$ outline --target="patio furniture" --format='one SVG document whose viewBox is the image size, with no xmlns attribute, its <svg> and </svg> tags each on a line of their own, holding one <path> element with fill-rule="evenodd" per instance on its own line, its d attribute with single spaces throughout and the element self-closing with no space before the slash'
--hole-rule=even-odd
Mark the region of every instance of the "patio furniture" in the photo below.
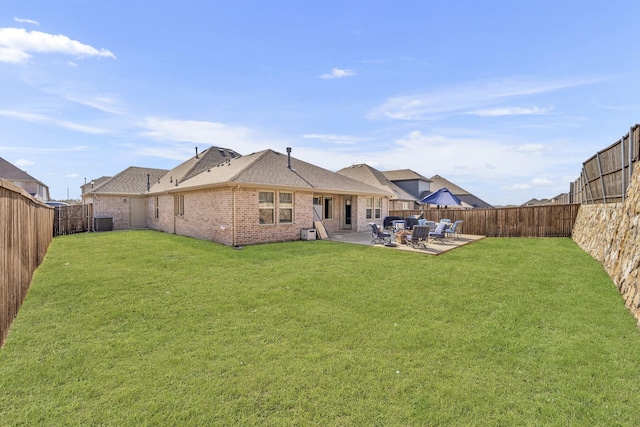
<svg viewBox="0 0 640 427">
<path fill-rule="evenodd" d="M 399 216 L 386 216 L 383 221 L 383 225 L 384 229 L 388 229 L 392 227 L 392 222 L 396 220 L 404 220 L 404 218 Z"/>
<path fill-rule="evenodd" d="M 408 243 L 407 240 L 407 236 L 411 236 L 411 231 L 402 229 L 404 230 L 398 230 L 400 231 L 394 233 L 396 243 L 404 244 Z"/>
<path fill-rule="evenodd" d="M 446 237 L 445 230 L 448 223 L 444 222 L 439 222 L 441 223 L 438 223 L 434 231 L 430 231 L 428 236 L 434 240 L 439 242 L 443 242 Z"/>
<path fill-rule="evenodd" d="M 373 244 L 382 243 L 380 244 L 391 245 L 391 233 L 385 232 L 375 223 L 371 223 L 369 224 L 372 229 L 373 240 L 370 242 Z"/>
<path fill-rule="evenodd" d="M 412 215 L 414 216 L 407 217 L 405 221 L 406 227 L 406 229 L 412 230 L 415 225 L 418 225 L 418 222 L 420 218 L 420 215 Z"/>
<path fill-rule="evenodd" d="M 394 233 L 396 233 L 401 230 L 405 230 L 406 229 L 406 225 L 405 220 L 396 220 L 392 221 L 392 228 Z"/>
<path fill-rule="evenodd" d="M 420 248 L 427 249 L 426 245 L 429 237 L 430 229 L 427 225 L 417 225 L 413 227 L 412 233 L 407 235 L 406 238 L 407 244 L 411 244 L 412 248 Z"/>
<path fill-rule="evenodd" d="M 437 223 L 434 221 L 428 221 L 428 220 L 422 225 L 427 225 L 430 229 L 432 232 L 437 227 Z"/>
<path fill-rule="evenodd" d="M 457 238 L 460 232 L 461 225 L 463 221 L 461 220 L 456 220 L 451 227 L 447 228 L 445 228 L 445 235 L 454 236 Z"/>
</svg>

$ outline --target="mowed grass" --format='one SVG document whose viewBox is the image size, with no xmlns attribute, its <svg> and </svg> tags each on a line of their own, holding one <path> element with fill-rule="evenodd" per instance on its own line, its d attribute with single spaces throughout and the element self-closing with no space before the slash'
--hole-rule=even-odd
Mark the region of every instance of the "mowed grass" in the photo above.
<svg viewBox="0 0 640 427">
<path fill-rule="evenodd" d="M 0 425 L 206 425 L 327 426 L 361 425 L 434 426 L 542 426 L 640 426 L 640 334 L 613 283 L 600 266 L 569 239 L 485 239 L 437 257 L 401 251 L 324 241 L 271 244 L 234 249 L 209 242 L 150 231 L 134 231 L 74 235 L 55 238 L 0 354 Z"/>
</svg>

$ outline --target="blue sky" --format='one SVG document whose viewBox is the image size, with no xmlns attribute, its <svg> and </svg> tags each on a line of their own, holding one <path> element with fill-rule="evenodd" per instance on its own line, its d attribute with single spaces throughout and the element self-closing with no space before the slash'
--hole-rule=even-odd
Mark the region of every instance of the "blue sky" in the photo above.
<svg viewBox="0 0 640 427">
<path fill-rule="evenodd" d="M 573 1 L 324 1 L 184 1 L 2 0 L 0 11 L 0 155 L 50 186 L 53 199 L 78 198 L 83 180 L 114 175 L 130 165 L 170 169 L 195 153 L 195 147 L 222 146 L 247 154 L 269 148 L 284 153 L 290 146 L 294 157 L 334 171 L 355 163 L 367 163 L 382 171 L 409 168 L 425 176 L 441 175 L 494 205 L 520 204 L 532 198 L 549 198 L 569 190 L 569 183 L 579 176 L 582 162 L 620 138 L 640 119 L 640 59 L 637 48 L 640 9 L 636 1 L 583 2 Z"/>
</svg>

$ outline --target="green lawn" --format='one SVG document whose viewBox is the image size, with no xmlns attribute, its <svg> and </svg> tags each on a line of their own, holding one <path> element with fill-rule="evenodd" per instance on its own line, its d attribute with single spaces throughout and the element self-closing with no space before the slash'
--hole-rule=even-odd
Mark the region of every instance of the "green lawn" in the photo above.
<svg viewBox="0 0 640 427">
<path fill-rule="evenodd" d="M 149 231 L 78 234 L 55 238 L 43 265 L 37 270 L 29 293 L 0 354 L 0 425 L 136 425 L 413 426 L 499 426 L 640 426 L 640 334 L 619 293 L 600 265 L 568 239 L 484 239 L 438 257 L 329 241 L 297 242 L 252 246 L 239 250 L 204 241 Z"/>
</svg>

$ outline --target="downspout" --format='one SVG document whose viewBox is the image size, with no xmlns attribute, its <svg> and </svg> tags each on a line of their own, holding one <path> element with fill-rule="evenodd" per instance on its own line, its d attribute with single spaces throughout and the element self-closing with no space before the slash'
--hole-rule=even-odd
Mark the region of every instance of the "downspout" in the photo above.
<svg viewBox="0 0 640 427">
<path fill-rule="evenodd" d="M 237 191 L 239 187 L 239 185 L 232 189 L 232 247 L 236 247 L 237 244 L 236 239 L 236 199 Z"/>
</svg>

